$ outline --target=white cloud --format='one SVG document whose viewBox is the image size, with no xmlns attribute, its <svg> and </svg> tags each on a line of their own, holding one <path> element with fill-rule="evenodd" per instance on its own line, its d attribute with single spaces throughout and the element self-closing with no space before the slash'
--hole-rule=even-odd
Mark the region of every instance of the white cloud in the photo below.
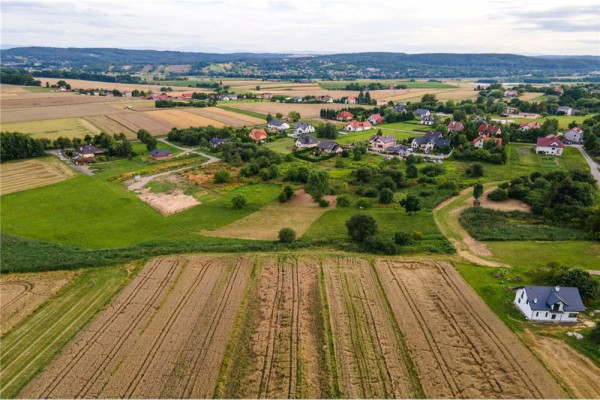
<svg viewBox="0 0 600 400">
<path fill-rule="evenodd" d="M 138 1 L 129 0 L 73 1 L 48 0 L 28 1 L 4 0 L 2 4 L 2 42 L 12 44 L 69 47 L 112 47 L 230 52 L 242 51 L 263 52 L 340 52 L 385 51 L 416 53 L 433 52 L 483 52 L 533 54 L 600 54 L 600 11 L 594 0 L 579 0 L 577 6 L 565 8 L 564 3 L 557 0 L 524 2 L 520 0 L 486 1 L 459 0 L 451 2 L 439 0 L 416 2 L 389 0 L 370 2 L 362 0 L 262 0 L 240 1 L 231 0 L 169 1 L 164 0 Z"/>
</svg>

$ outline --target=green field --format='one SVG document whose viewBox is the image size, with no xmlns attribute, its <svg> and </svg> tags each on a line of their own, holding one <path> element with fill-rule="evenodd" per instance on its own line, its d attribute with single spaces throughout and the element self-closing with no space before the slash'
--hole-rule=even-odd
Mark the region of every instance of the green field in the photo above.
<svg viewBox="0 0 600 400">
<path fill-rule="evenodd" d="M 2 337 L 2 345 L 0 349 L 0 362 L 2 366 L 2 373 L 0 377 L 0 398 L 11 398 L 17 395 L 20 389 L 26 385 L 91 319 L 96 313 L 103 309 L 126 283 L 136 270 L 136 265 L 84 269 L 79 272 L 77 277 L 31 315 Z"/>
<path fill-rule="evenodd" d="M 490 249 L 495 256 L 491 259 L 508 263 L 513 266 L 527 268 L 537 266 L 544 266 L 551 262 L 556 262 L 574 267 L 579 267 L 583 269 L 596 269 L 600 270 L 600 245 L 598 242 L 584 241 L 553 241 L 549 242 L 541 241 L 504 241 L 500 242 L 486 242 L 486 246 Z"/>
<path fill-rule="evenodd" d="M 274 141 L 265 143 L 265 147 L 282 154 L 287 154 L 291 152 L 294 147 L 295 138 L 285 137 L 287 138 L 278 139 Z"/>
<path fill-rule="evenodd" d="M 591 117 L 591 115 L 585 116 L 565 116 L 561 115 L 559 116 L 555 116 L 541 117 L 536 119 L 524 118 L 510 118 L 499 116 L 494 116 L 491 118 L 508 119 L 518 124 L 523 123 L 537 122 L 541 126 L 546 119 L 555 119 L 559 121 L 559 130 L 568 130 L 568 125 L 572 122 L 577 122 L 575 123 L 580 124 L 585 120 Z"/>
</svg>

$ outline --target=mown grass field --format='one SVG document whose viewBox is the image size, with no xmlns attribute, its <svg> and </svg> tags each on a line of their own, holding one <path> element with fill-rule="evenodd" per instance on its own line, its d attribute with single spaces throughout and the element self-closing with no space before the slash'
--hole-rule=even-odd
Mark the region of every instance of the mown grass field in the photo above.
<svg viewBox="0 0 600 400">
<path fill-rule="evenodd" d="M 68 179 L 76 174 L 72 169 L 54 157 L 43 157 L 35 159 L 10 161 L 0 165 L 0 195 L 21 191 L 48 185 Z"/>
<path fill-rule="evenodd" d="M 0 377 L 0 398 L 11 398 L 18 394 L 19 390 L 27 384 L 92 318 L 96 313 L 103 309 L 136 271 L 140 264 L 85 269 L 78 272 L 79 276 L 43 305 L 32 315 L 2 337 L 2 345 L 0 349 L 0 362 L 2 366 L 2 373 Z"/>
<path fill-rule="evenodd" d="M 486 242 L 486 246 L 491 250 L 494 255 L 493 260 L 501 260 L 513 266 L 526 268 L 544 266 L 551 262 L 557 262 L 561 264 L 584 269 L 600 269 L 600 246 L 599 242 L 585 241 L 511 241 L 491 242 Z"/>
</svg>

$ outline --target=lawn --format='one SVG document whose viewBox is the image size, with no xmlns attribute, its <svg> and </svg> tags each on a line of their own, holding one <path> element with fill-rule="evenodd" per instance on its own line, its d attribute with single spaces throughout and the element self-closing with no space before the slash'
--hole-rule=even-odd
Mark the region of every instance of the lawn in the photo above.
<svg viewBox="0 0 600 400">
<path fill-rule="evenodd" d="M 382 129 L 399 130 L 408 131 L 415 132 L 413 131 L 426 132 L 432 130 L 432 127 L 430 126 L 420 124 L 416 119 L 412 121 L 408 121 L 389 123 L 384 123 L 376 126 L 378 129 Z"/>
<path fill-rule="evenodd" d="M 559 121 L 559 130 L 567 130 L 570 123 L 573 122 L 580 124 L 585 120 L 591 117 L 593 115 L 583 116 L 561 116 L 555 116 L 541 117 L 536 119 L 524 118 L 510 118 L 499 116 L 494 116 L 491 118 L 508 119 L 516 123 L 520 123 L 527 122 L 525 123 L 534 122 L 538 122 L 541 126 L 546 119 L 555 119 Z"/>
<path fill-rule="evenodd" d="M 265 147 L 279 153 L 283 154 L 287 154 L 291 152 L 294 145 L 295 139 L 290 137 L 285 137 L 287 138 L 277 139 L 273 141 L 265 143 L 264 146 Z"/>
<path fill-rule="evenodd" d="M 0 362 L 2 366 L 2 373 L 0 377 L 0 398 L 14 398 L 22 388 L 89 322 L 96 313 L 103 309 L 135 273 L 139 264 L 124 266 L 115 266 L 100 268 L 91 268 L 80 271 L 78 276 L 26 319 L 2 337 L 2 345 L 0 349 Z"/>
<path fill-rule="evenodd" d="M 422 135 L 421 133 L 414 132 L 414 133 L 395 130 L 386 129 L 381 126 L 376 126 L 375 129 L 365 131 L 355 132 L 348 132 L 340 133 L 337 137 L 336 142 L 342 145 L 346 145 L 350 144 L 369 140 L 371 136 L 376 135 L 379 128 L 381 128 L 384 135 L 392 135 L 396 137 L 400 141 Z"/>
<path fill-rule="evenodd" d="M 600 243 L 588 241 L 503 241 L 501 242 L 486 242 L 486 246 L 491 250 L 494 255 L 493 260 L 501 260 L 515 267 L 519 267 L 528 268 L 538 266 L 544 266 L 551 262 L 557 262 L 574 267 L 579 267 L 583 269 L 596 269 L 600 270 Z"/>
</svg>

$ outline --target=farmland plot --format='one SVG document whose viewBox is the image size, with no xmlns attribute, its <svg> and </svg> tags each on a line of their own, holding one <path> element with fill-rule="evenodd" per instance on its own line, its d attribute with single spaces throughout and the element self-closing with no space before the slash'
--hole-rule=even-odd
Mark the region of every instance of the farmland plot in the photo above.
<svg viewBox="0 0 600 400">
<path fill-rule="evenodd" d="M 84 118 L 94 125 L 103 132 L 104 132 L 112 136 L 112 135 L 121 133 L 125 134 L 127 138 L 132 139 L 136 139 L 136 133 L 126 127 L 113 119 L 103 115 L 101 116 L 95 116 Z"/>
<path fill-rule="evenodd" d="M 48 185 L 68 179 L 76 174 L 73 170 L 63 163 L 54 158 L 43 158 L 41 159 L 32 159 L 24 161 L 17 161 L 0 164 L 0 195 L 11 193 Z"/>
<path fill-rule="evenodd" d="M 532 354 L 471 289 L 449 263 L 419 263 L 384 261 L 377 261 L 376 268 L 400 328 L 405 335 L 427 397 L 436 398 L 456 397 L 482 398 L 564 398 L 566 394 L 542 365 Z"/>
<path fill-rule="evenodd" d="M 258 270 L 254 287 L 251 293 L 243 330 L 238 338 L 231 366 L 224 381 L 224 393 L 218 393 L 227 398 L 315 398 L 331 397 L 323 343 L 323 320 L 320 313 L 321 309 L 318 275 L 319 267 L 315 261 L 292 258 L 269 259 Z"/>
<path fill-rule="evenodd" d="M 173 124 L 156 117 L 146 112 L 132 112 L 124 113 L 122 112 L 117 114 L 109 115 L 109 118 L 124 126 L 133 132 L 137 132 L 141 129 L 145 129 L 152 135 L 166 135 L 174 125 Z"/>
<path fill-rule="evenodd" d="M 264 120 L 241 114 L 214 107 L 209 107 L 205 108 L 189 108 L 185 111 L 195 114 L 214 120 L 218 121 L 226 125 L 237 127 L 264 124 Z"/>
<path fill-rule="evenodd" d="M 303 119 L 310 118 L 315 118 L 320 116 L 320 112 L 321 108 L 338 109 L 349 107 L 347 104 L 337 104 L 333 103 L 321 104 L 305 104 L 283 103 L 268 102 L 246 103 L 240 103 L 238 104 L 230 102 L 226 106 L 233 108 L 264 114 L 270 114 L 274 115 L 277 113 L 281 113 L 286 117 L 290 111 L 298 111 Z"/>
<path fill-rule="evenodd" d="M 211 125 L 214 127 L 220 128 L 226 125 L 216 120 L 199 115 L 181 110 L 168 109 L 168 110 L 151 111 L 143 113 L 164 121 L 172 126 L 179 128 L 185 128 Z"/>
<path fill-rule="evenodd" d="M 122 292 L 113 303 L 79 334 L 59 356 L 20 393 L 21 397 L 38 398 L 69 398 L 82 397 L 105 398 L 207 398 L 213 395 L 220 366 L 245 290 L 250 271 L 250 259 L 190 257 L 186 259 L 173 257 L 158 259 L 148 263 L 137 277 Z"/>
</svg>

